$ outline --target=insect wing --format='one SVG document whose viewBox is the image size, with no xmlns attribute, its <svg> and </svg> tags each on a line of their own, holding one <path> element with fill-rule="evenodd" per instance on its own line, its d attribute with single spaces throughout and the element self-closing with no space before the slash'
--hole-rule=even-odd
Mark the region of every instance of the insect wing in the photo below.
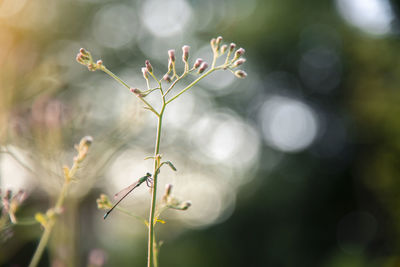
<svg viewBox="0 0 400 267">
<path fill-rule="evenodd" d="M 117 203 L 119 200 L 127 196 L 134 188 L 138 186 L 139 182 L 138 181 L 134 183 L 127 187 L 123 189 L 119 192 L 114 195 L 114 199 L 117 200 L 118 200 Z"/>
</svg>

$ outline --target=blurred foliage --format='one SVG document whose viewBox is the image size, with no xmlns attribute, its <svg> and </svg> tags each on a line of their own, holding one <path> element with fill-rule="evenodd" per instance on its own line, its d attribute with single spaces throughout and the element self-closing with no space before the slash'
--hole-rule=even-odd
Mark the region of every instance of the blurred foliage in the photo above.
<svg viewBox="0 0 400 267">
<path fill-rule="evenodd" d="M 400 186 L 400 124 L 398 119 L 400 94 L 400 61 L 398 35 L 398 2 L 390 1 L 396 17 L 390 34 L 379 36 L 370 35 L 347 23 L 340 15 L 335 1 L 256 0 L 248 1 L 186 1 L 191 8 L 190 19 L 184 29 L 170 36 L 152 35 L 143 24 L 151 14 L 142 14 L 144 3 L 127 1 L 22 1 L 0 1 L 0 143 L 30 164 L 30 195 L 16 215 L 24 219 L 45 208 L 55 197 L 62 182 L 59 178 L 61 166 L 71 158 L 73 145 L 80 137 L 89 134 L 94 136 L 93 150 L 80 174 L 84 182 L 70 197 L 51 244 L 40 266 L 86 266 L 90 254 L 94 260 L 105 256 L 106 266 L 144 266 L 146 249 L 145 229 L 122 216 L 109 224 L 103 223 L 94 199 L 110 185 L 108 171 L 115 158 L 127 151 L 152 151 L 152 128 L 134 97 L 131 102 L 120 88 L 98 73 L 92 74 L 73 61 L 79 47 L 86 47 L 99 57 L 115 72 L 136 83 L 145 58 L 150 58 L 155 68 L 166 66 L 166 50 L 188 43 L 194 50 L 199 49 L 212 37 L 220 35 L 246 48 L 249 78 L 239 85 L 227 85 L 233 90 L 218 92 L 204 84 L 196 97 L 203 97 L 215 107 L 198 112 L 225 111 L 238 117 L 262 137 L 263 133 L 259 112 L 264 100 L 273 95 L 294 96 L 308 104 L 317 114 L 320 130 L 315 140 L 306 150 L 286 154 L 260 138 L 257 157 L 245 170 L 209 162 L 193 163 L 194 142 L 182 136 L 191 135 L 180 128 L 166 132 L 166 155 L 180 154 L 182 164 L 190 170 L 212 177 L 219 176 L 222 186 L 216 188 L 232 187 L 235 196 L 219 220 L 193 229 L 172 216 L 159 230 L 160 240 L 165 240 L 160 253 L 160 266 L 379 266 L 398 266 L 400 262 Z M 95 33 L 100 13 L 120 4 L 130 7 L 136 12 L 128 29 L 134 33 L 130 43 L 114 47 L 105 45 Z M 0 244 L 0 266 L 27 266 L 42 231 L 36 226 L 14 226 L 12 238 Z M 6 177 L 6 153 L 1 153 L 0 185 L 6 189 L 16 177 Z M 303 60 L 309 55 L 322 56 L 322 65 L 332 59 L 333 68 L 322 69 Z M 121 23 L 117 18 L 106 22 L 110 32 Z M 225 182 L 240 176 L 240 183 Z M 13 15 L 12 8 L 18 9 L 18 2 L 23 8 Z M 277 82 L 275 77 L 290 77 Z M 7 3 L 11 9 L 5 13 Z"/>
</svg>

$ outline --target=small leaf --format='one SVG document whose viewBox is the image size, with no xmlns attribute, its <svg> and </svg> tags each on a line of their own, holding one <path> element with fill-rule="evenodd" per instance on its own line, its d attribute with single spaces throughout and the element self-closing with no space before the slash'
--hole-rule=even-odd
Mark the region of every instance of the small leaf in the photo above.
<svg viewBox="0 0 400 267">
<path fill-rule="evenodd" d="M 173 162 L 167 161 L 162 163 L 162 164 L 166 164 L 169 165 L 169 166 L 173 171 L 177 171 L 176 167 L 171 163 Z"/>
<path fill-rule="evenodd" d="M 165 220 L 157 219 L 156 222 L 161 222 L 159 223 L 165 224 L 167 222 L 163 221 Z"/>
</svg>

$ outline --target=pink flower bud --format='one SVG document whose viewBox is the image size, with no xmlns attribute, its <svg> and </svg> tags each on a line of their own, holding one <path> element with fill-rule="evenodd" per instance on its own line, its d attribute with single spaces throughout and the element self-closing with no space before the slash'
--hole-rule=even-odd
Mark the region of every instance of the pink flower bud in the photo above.
<svg viewBox="0 0 400 267">
<path fill-rule="evenodd" d="M 247 73 L 245 71 L 241 70 L 236 70 L 238 71 L 234 71 L 236 72 L 234 73 L 236 77 L 240 78 L 244 78 L 247 77 Z"/>
<path fill-rule="evenodd" d="M 186 210 L 191 206 L 191 202 L 190 201 L 186 201 L 184 202 L 180 205 L 180 209 L 182 210 Z"/>
<path fill-rule="evenodd" d="M 239 48 L 235 53 L 234 58 L 237 59 L 245 53 L 245 50 L 243 48 Z"/>
<path fill-rule="evenodd" d="M 89 63 L 87 66 L 90 71 L 96 71 L 97 67 L 94 63 Z"/>
<path fill-rule="evenodd" d="M 223 37 L 222 36 L 218 36 L 216 40 L 216 44 L 219 45 L 220 45 L 223 39 Z"/>
<path fill-rule="evenodd" d="M 183 62 L 187 62 L 189 55 L 189 48 L 191 48 L 187 45 L 186 45 L 182 47 L 183 55 L 182 53 L 182 58 Z"/>
<path fill-rule="evenodd" d="M 215 49 L 216 45 L 216 39 L 214 38 L 212 38 L 210 42 L 210 44 L 213 50 Z"/>
<path fill-rule="evenodd" d="M 167 82 L 171 82 L 171 77 L 167 74 L 166 73 L 163 77 L 163 81 L 164 80 Z"/>
<path fill-rule="evenodd" d="M 236 67 L 241 65 L 247 60 L 243 58 L 241 58 L 237 60 L 233 63 L 233 67 Z"/>
<path fill-rule="evenodd" d="M 226 45 L 222 45 L 221 48 L 221 53 L 224 54 L 227 50 L 228 46 Z"/>
<path fill-rule="evenodd" d="M 173 49 L 169 50 L 168 51 L 169 58 L 171 62 L 175 62 L 175 50 Z"/>
<path fill-rule="evenodd" d="M 153 69 L 151 64 L 150 64 L 149 60 L 146 60 L 145 63 L 147 70 L 149 73 L 152 73 Z"/>
<path fill-rule="evenodd" d="M 76 59 L 77 62 L 82 64 L 83 62 L 83 55 L 81 54 L 77 54 Z"/>
<path fill-rule="evenodd" d="M 89 52 L 84 49 L 85 48 L 80 48 L 79 52 L 83 55 L 85 56 L 89 56 Z"/>
<path fill-rule="evenodd" d="M 199 73 L 203 73 L 208 66 L 207 62 L 202 62 L 202 64 L 201 64 L 199 69 L 198 72 Z"/>
<path fill-rule="evenodd" d="M 142 92 L 137 88 L 131 88 L 130 91 L 139 97 L 142 97 Z"/>
<path fill-rule="evenodd" d="M 231 43 L 229 48 L 230 52 L 234 52 L 232 51 L 236 48 L 236 44 L 235 43 Z"/>
<path fill-rule="evenodd" d="M 193 67 L 196 69 L 200 66 L 203 61 L 203 59 L 199 58 L 197 58 L 195 62 Z"/>
</svg>

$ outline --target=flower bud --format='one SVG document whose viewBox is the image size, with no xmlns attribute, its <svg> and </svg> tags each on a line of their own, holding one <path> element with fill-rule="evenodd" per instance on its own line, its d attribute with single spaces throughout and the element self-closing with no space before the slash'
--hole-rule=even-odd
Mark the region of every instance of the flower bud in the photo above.
<svg viewBox="0 0 400 267">
<path fill-rule="evenodd" d="M 81 64 L 86 65 L 87 63 L 90 59 L 90 58 L 80 53 L 78 55 L 77 53 L 76 61 Z"/>
<path fill-rule="evenodd" d="M 175 62 L 175 50 L 173 49 L 169 50 L 168 51 L 169 58 L 171 62 Z"/>
<path fill-rule="evenodd" d="M 227 50 L 228 46 L 226 45 L 222 45 L 221 48 L 221 53 L 224 54 Z"/>
<path fill-rule="evenodd" d="M 204 72 L 205 70 L 205 68 L 206 70 L 208 66 L 207 62 L 202 62 L 198 71 L 199 74 Z"/>
<path fill-rule="evenodd" d="M 234 52 L 232 51 L 236 48 L 236 44 L 235 43 L 231 43 L 229 47 L 230 52 Z"/>
<path fill-rule="evenodd" d="M 79 145 L 81 147 L 90 146 L 93 142 L 93 137 L 89 136 L 86 136 L 82 138 Z"/>
<path fill-rule="evenodd" d="M 203 61 L 203 59 L 199 58 L 197 58 L 195 62 L 193 67 L 195 68 L 193 69 L 196 69 L 200 66 Z"/>
<path fill-rule="evenodd" d="M 171 77 L 167 74 L 166 73 L 163 77 L 163 81 L 164 80 L 167 82 L 171 82 Z"/>
<path fill-rule="evenodd" d="M 96 199 L 96 201 L 98 209 L 108 209 L 112 207 L 112 204 L 107 195 L 103 194 L 102 193 L 98 199 Z"/>
<path fill-rule="evenodd" d="M 216 47 L 216 39 L 214 38 L 212 38 L 210 42 L 211 47 L 214 51 Z"/>
<path fill-rule="evenodd" d="M 88 57 L 90 56 L 89 52 L 84 49 L 85 48 L 80 48 L 79 53 L 80 51 L 80 55 L 81 54 Z"/>
<path fill-rule="evenodd" d="M 152 65 L 150 64 L 149 60 L 146 60 L 145 63 L 147 70 L 149 73 L 152 73 L 153 71 Z"/>
<path fill-rule="evenodd" d="M 235 71 L 234 75 L 239 78 L 243 78 L 247 77 L 247 73 L 245 71 L 241 70 L 236 70 L 238 71 Z"/>
<path fill-rule="evenodd" d="M 88 69 L 91 71 L 96 71 L 97 67 L 97 65 L 93 63 L 91 63 L 87 65 Z"/>
<path fill-rule="evenodd" d="M 142 70 L 143 76 L 147 81 L 148 78 L 148 72 L 147 68 L 144 67 L 140 70 Z"/>
<path fill-rule="evenodd" d="M 91 54 L 86 50 L 82 48 L 79 51 L 79 52 L 76 57 L 76 61 L 81 64 L 86 66 L 90 71 L 95 71 L 98 69 L 102 68 L 103 61 L 99 60 L 95 63 L 93 61 Z"/>
<path fill-rule="evenodd" d="M 245 53 L 245 50 L 243 48 L 239 48 L 235 53 L 233 61 L 234 60 L 235 60 L 237 59 Z"/>
<path fill-rule="evenodd" d="M 90 136 L 86 136 L 82 138 L 79 144 L 80 145 L 75 146 L 78 152 L 78 154 L 75 158 L 74 156 L 74 161 L 76 161 L 78 163 L 82 162 L 86 157 L 89 150 L 89 148 L 93 141 L 93 138 Z"/>
<path fill-rule="evenodd" d="M 187 45 L 186 45 L 182 47 L 183 55 L 182 53 L 182 58 L 183 62 L 187 62 L 189 55 L 189 48 L 191 48 Z"/>
<path fill-rule="evenodd" d="M 130 88 L 130 91 L 139 97 L 142 97 L 143 95 L 141 91 L 137 88 Z"/>
<path fill-rule="evenodd" d="M 216 45 L 219 46 L 220 46 L 221 42 L 222 42 L 223 38 L 222 36 L 218 36 L 216 40 Z"/>
<path fill-rule="evenodd" d="M 241 65 L 247 60 L 243 58 L 241 58 L 237 60 L 233 63 L 232 67 L 236 67 Z"/>
<path fill-rule="evenodd" d="M 186 201 L 184 202 L 180 205 L 180 209 L 182 210 L 186 210 L 192 205 L 190 201 Z"/>
</svg>

